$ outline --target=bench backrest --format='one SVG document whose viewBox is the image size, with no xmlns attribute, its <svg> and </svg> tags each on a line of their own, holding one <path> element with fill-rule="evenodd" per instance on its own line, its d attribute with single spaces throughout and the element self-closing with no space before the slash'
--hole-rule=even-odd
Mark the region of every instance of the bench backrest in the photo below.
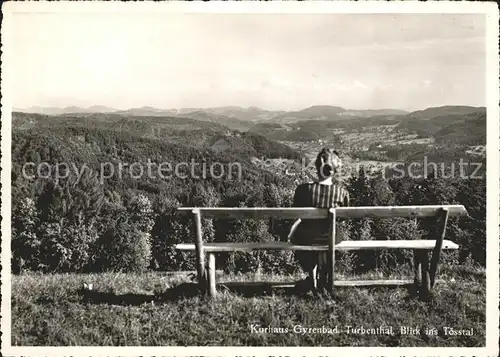
<svg viewBox="0 0 500 357">
<path fill-rule="evenodd" d="M 250 208 L 216 207 L 185 207 L 179 208 L 179 213 L 185 213 L 190 214 L 194 221 L 196 237 L 195 244 L 198 276 L 200 281 L 204 281 L 205 273 L 202 222 L 202 218 L 236 218 L 259 219 L 271 218 L 294 219 L 300 218 L 305 219 L 330 219 L 330 226 L 328 234 L 328 253 L 329 289 L 333 291 L 333 284 L 336 237 L 336 218 L 364 218 L 417 217 L 434 217 L 441 221 L 434 250 L 440 252 L 442 246 L 447 221 L 449 216 L 468 215 L 465 207 L 461 205 L 428 205 L 426 206 L 381 206 L 347 207 L 327 209 L 311 208 L 270 208 L 258 207 Z M 431 261 L 431 271 L 438 265 L 433 253 L 433 261 Z M 211 256 L 210 271 L 215 271 L 213 254 Z"/>
<path fill-rule="evenodd" d="M 304 219 L 328 219 L 329 211 L 333 209 L 311 208 L 277 208 L 255 207 L 250 208 L 222 207 L 180 207 L 178 213 L 194 213 L 198 212 L 205 218 L 235 218 L 258 219 L 272 218 L 293 219 L 301 218 Z M 466 216 L 468 213 L 463 205 L 421 205 L 417 206 L 375 206 L 353 207 L 342 207 L 334 208 L 336 217 L 341 218 L 377 218 L 406 217 L 410 218 L 417 217 L 431 217 L 435 216 L 443 209 L 447 209 L 449 217 L 456 216 Z"/>
</svg>

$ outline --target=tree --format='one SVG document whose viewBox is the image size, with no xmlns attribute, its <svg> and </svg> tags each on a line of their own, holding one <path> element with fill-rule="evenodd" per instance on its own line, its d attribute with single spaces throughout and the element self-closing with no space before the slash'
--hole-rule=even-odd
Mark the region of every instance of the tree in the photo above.
<svg viewBox="0 0 500 357">
<path fill-rule="evenodd" d="M 149 267 L 151 258 L 151 242 L 148 234 L 140 230 L 131 222 L 125 217 L 120 217 L 115 227 L 109 228 L 100 239 L 101 253 L 98 260 L 99 268 L 104 271 L 127 272 L 143 272 Z"/>
<path fill-rule="evenodd" d="M 193 238 L 194 232 L 191 220 L 189 216 L 179 216 L 176 209 L 181 206 L 180 201 L 166 193 L 165 193 L 158 198 L 155 204 L 154 208 L 157 218 L 154 226 L 152 230 L 152 268 L 162 270 L 193 270 L 195 266 L 192 253 L 181 252 L 172 248 L 175 243 L 188 242 L 193 243 Z"/>
<path fill-rule="evenodd" d="M 143 194 L 139 194 L 133 198 L 129 204 L 128 208 L 128 212 L 130 216 L 130 223 L 135 225 L 137 229 L 149 235 L 150 235 L 155 222 L 155 214 L 153 211 L 151 202 L 147 196 Z"/>
<path fill-rule="evenodd" d="M 34 200 L 30 198 L 23 198 L 15 205 L 13 205 L 12 218 L 12 238 L 11 242 L 12 256 L 12 269 L 16 274 L 24 270 L 36 270 L 40 264 L 38 252 L 41 242 L 37 235 L 37 229 L 39 224 L 39 220 Z"/>
</svg>

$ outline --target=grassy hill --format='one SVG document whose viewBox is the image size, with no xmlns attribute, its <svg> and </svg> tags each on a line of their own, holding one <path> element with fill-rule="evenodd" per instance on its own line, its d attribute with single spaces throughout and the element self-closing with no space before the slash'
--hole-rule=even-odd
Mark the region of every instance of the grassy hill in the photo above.
<svg viewBox="0 0 500 357">
<path fill-rule="evenodd" d="M 408 289 L 400 288 L 338 288 L 335 292 L 335 300 L 321 297 L 301 296 L 291 291 L 221 291 L 215 300 L 208 301 L 198 295 L 186 276 L 167 276 L 156 273 L 140 274 L 72 274 L 40 276 L 14 276 L 12 282 L 12 345 L 19 346 L 119 346 L 208 346 L 348 346 L 479 347 L 485 345 L 486 319 L 485 277 L 484 268 L 441 266 L 440 271 L 442 281 L 437 283 L 435 299 L 428 303 L 417 300 Z M 393 335 L 348 333 L 347 326 L 366 328 L 392 327 Z M 87 302 L 78 291 L 84 282 L 92 282 L 102 298 Z M 293 332 L 295 327 L 338 327 L 338 333 L 309 333 Z M 473 328 L 473 336 L 445 334 L 444 326 L 457 330 Z M 252 327 L 281 327 L 289 332 L 254 333 Z M 406 326 L 420 328 L 420 334 L 406 334 L 400 329 Z M 225 276 L 220 279 L 255 280 L 254 276 Z M 156 289 L 162 292 L 165 300 L 152 303 Z M 267 276 L 259 278 L 282 282 L 284 276 Z M 436 335 L 426 334 L 425 330 L 434 328 Z"/>
</svg>

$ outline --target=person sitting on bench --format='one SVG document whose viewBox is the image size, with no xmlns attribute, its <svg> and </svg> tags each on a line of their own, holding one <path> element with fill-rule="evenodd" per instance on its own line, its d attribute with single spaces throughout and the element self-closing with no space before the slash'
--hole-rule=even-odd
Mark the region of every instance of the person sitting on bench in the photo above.
<svg viewBox="0 0 500 357">
<path fill-rule="evenodd" d="M 318 180 L 313 182 L 302 184 L 296 187 L 293 204 L 294 207 L 312 207 L 321 208 L 344 207 L 349 206 L 349 194 L 344 185 L 338 182 L 337 178 L 341 164 L 341 160 L 339 154 L 335 150 L 328 148 L 323 148 L 317 156 L 315 164 Z M 329 223 L 327 219 L 315 220 L 304 220 L 298 219 L 293 225 L 288 236 L 288 240 L 297 245 L 308 245 L 313 244 L 324 245 L 329 244 L 327 240 L 329 228 Z M 320 272 L 325 272 L 327 270 L 321 268 L 325 263 L 325 254 L 318 254 L 318 252 L 302 251 L 295 251 L 295 257 L 304 271 L 309 274 L 305 281 L 308 289 L 317 287 L 316 278 L 316 274 L 318 263 L 320 266 Z M 340 241 L 338 230 L 335 239 L 337 245 Z M 326 278 L 320 273 L 320 279 Z"/>
</svg>

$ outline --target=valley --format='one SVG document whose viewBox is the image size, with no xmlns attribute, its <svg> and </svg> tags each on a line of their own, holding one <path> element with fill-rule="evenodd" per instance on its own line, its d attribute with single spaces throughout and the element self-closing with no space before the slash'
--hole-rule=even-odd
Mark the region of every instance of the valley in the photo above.
<svg viewBox="0 0 500 357">
<path fill-rule="evenodd" d="M 371 172 L 403 164 L 414 156 L 429 152 L 450 151 L 479 159 L 485 159 L 485 137 L 486 117 L 485 108 L 458 106 L 447 106 L 427 109 L 409 113 L 401 110 L 351 110 L 340 107 L 323 105 L 310 107 L 297 111 L 271 111 L 254 107 L 246 108 L 237 107 L 162 109 L 147 107 L 118 110 L 102 106 L 94 106 L 87 109 L 75 107 L 61 108 L 31 108 L 40 114 L 29 113 L 30 109 L 14 113 L 14 128 L 25 130 L 40 127 L 60 126 L 69 127 L 75 126 L 126 132 L 132 135 L 198 149 L 206 149 L 218 154 L 228 153 L 254 167 L 279 176 L 289 178 L 298 183 L 316 177 L 313 162 L 317 153 L 324 147 L 332 147 L 341 154 L 343 161 L 342 173 L 346 179 L 363 167 Z M 39 113 L 55 113 L 50 115 Z"/>
<path fill-rule="evenodd" d="M 484 143 L 484 137 L 486 121 L 484 108 L 444 107 L 442 108 L 433 108 L 403 115 L 360 117 L 352 117 L 348 120 L 315 120 L 299 121 L 285 125 L 277 123 L 256 124 L 250 131 L 254 132 L 286 145 L 304 154 L 307 162 L 313 161 L 317 153 L 324 147 L 332 147 L 341 154 L 343 161 L 342 173 L 344 178 L 350 177 L 363 166 L 369 173 L 407 164 L 417 155 L 420 159 L 423 153 L 452 152 L 454 157 L 461 155 L 478 159 L 484 159 L 486 154 Z M 291 174 L 299 181 L 315 178 L 314 165 L 300 164 L 301 169 L 297 170 L 297 164 L 277 159 L 268 162 L 267 169 Z"/>
</svg>

